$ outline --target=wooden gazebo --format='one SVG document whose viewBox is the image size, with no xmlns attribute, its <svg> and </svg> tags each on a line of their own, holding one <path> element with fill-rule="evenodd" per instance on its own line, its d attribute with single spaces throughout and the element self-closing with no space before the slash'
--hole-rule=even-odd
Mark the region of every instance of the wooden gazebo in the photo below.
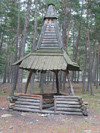
<svg viewBox="0 0 100 133">
<path fill-rule="evenodd" d="M 80 69 L 78 65 L 70 59 L 63 47 L 63 45 L 61 35 L 57 21 L 57 14 L 55 10 L 55 6 L 53 4 L 49 4 L 48 7 L 47 12 L 44 18 L 44 24 L 38 41 L 37 48 L 35 51 L 36 52 L 31 53 L 14 63 L 13 65 L 20 65 L 18 66 L 22 69 L 28 70 L 30 72 L 29 74 L 25 88 L 25 93 L 26 93 L 29 82 L 32 75 L 32 73 L 34 73 L 37 71 L 45 72 L 47 71 L 51 71 L 55 73 L 56 77 L 56 83 L 57 93 L 54 95 L 47 94 L 49 95 L 47 96 L 51 98 L 49 99 L 53 99 L 53 109 L 54 107 L 53 113 L 59 113 L 59 112 L 64 114 L 77 114 L 82 115 L 82 111 L 81 107 L 83 107 L 83 102 L 81 98 L 74 96 L 74 92 L 69 77 L 69 71 L 80 71 Z M 46 112 L 42 110 L 48 105 L 50 106 L 47 107 L 52 107 L 50 101 L 49 104 L 44 99 L 48 97 L 44 94 L 37 95 L 21 94 L 17 94 L 16 96 L 17 98 L 17 102 L 16 100 L 14 110 L 28 111 L 35 112 Z M 64 96 L 59 93 L 58 72 L 60 71 L 64 71 L 66 74 L 70 87 L 70 91 L 73 96 Z M 44 102 L 46 102 L 47 104 L 43 105 Z M 32 102 L 31 105 L 30 102 L 31 102 Z M 29 104 L 27 103 L 28 102 L 29 102 Z M 86 108 L 85 111 L 86 113 Z M 49 112 L 50 114 L 50 109 Z M 59 107 L 58 105 L 59 103 Z"/>
</svg>

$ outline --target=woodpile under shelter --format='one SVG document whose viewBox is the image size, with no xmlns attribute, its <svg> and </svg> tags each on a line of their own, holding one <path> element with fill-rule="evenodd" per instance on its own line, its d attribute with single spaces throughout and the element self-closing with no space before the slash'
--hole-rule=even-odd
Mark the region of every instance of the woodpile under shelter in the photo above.
<svg viewBox="0 0 100 133">
<path fill-rule="evenodd" d="M 40 36 L 38 41 L 37 48 L 34 52 L 27 55 L 13 64 L 14 65 L 19 65 L 20 68 L 29 71 L 29 74 L 25 88 L 25 93 L 27 92 L 27 88 L 31 77 L 33 73 L 37 72 L 35 71 L 41 71 L 39 72 L 44 73 L 47 71 L 51 71 L 55 73 L 56 77 L 56 83 L 57 93 L 53 94 L 42 94 L 38 95 L 22 94 L 15 94 L 14 100 L 15 99 L 16 99 L 13 108 L 15 110 L 23 111 L 27 111 L 43 113 L 53 113 L 72 114 L 83 115 L 87 115 L 87 109 L 82 99 L 82 98 L 75 96 L 74 93 L 72 85 L 69 78 L 69 71 L 80 71 L 80 69 L 78 65 L 70 59 L 68 55 L 65 50 L 64 51 L 63 44 L 61 34 L 59 30 L 59 26 L 57 22 L 57 14 L 55 10 L 55 6 L 53 4 L 49 4 L 48 7 L 47 12 L 44 18 L 44 22 Z M 66 74 L 70 87 L 70 92 L 72 95 L 73 96 L 69 96 L 60 94 L 59 89 L 58 72 L 60 71 L 64 71 Z"/>
</svg>

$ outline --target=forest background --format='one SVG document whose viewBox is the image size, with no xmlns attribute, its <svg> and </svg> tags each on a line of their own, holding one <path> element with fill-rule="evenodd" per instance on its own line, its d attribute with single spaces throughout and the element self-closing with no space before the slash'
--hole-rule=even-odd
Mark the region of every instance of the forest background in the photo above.
<svg viewBox="0 0 100 133">
<path fill-rule="evenodd" d="M 20 70 L 17 66 L 11 66 L 16 61 L 29 53 L 34 51 L 37 44 L 44 20 L 44 17 L 49 3 L 54 3 L 57 11 L 58 16 L 58 20 L 64 46 L 64 48 L 73 61 L 78 63 L 82 71 L 76 72 L 70 72 L 71 81 L 75 83 L 82 83 L 82 93 L 85 93 L 86 91 L 90 91 L 90 94 L 93 95 L 95 91 L 93 86 L 96 86 L 96 89 L 98 89 L 100 82 L 100 0 L 36 0 L 38 1 L 30 0 L 1 0 L 0 5 L 0 80 L 3 84 L 7 82 L 12 83 L 11 88 L 11 94 L 16 88 L 16 84 L 18 84 L 17 92 L 22 92 L 22 81 L 27 78 L 28 72 Z M 41 80 L 40 85 L 41 90 L 39 91 L 43 92 L 43 87 L 41 82 L 46 83 L 55 82 L 55 75 L 51 72 L 47 72 L 44 76 L 40 73 L 33 74 L 30 84 L 30 93 L 33 93 L 33 80 L 37 81 Z M 59 83 L 60 89 L 65 90 L 65 76 L 64 72 L 59 72 Z"/>
</svg>

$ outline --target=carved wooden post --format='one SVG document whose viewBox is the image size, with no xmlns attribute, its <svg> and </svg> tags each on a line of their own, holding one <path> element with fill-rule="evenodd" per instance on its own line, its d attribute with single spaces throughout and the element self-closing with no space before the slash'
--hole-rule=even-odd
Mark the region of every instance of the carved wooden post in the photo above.
<svg viewBox="0 0 100 133">
<path fill-rule="evenodd" d="M 30 70 L 29 74 L 25 87 L 24 93 L 26 94 L 28 85 L 33 72 L 33 70 Z"/>
<path fill-rule="evenodd" d="M 68 70 L 65 71 L 69 84 L 70 87 L 69 94 L 72 93 L 73 96 L 75 96 L 73 88 L 71 81 L 69 77 L 69 75 L 67 71 Z"/>
<path fill-rule="evenodd" d="M 56 70 L 55 72 L 56 76 L 56 84 L 57 90 L 57 94 L 59 94 L 59 85 L 58 76 L 58 72 L 60 71 Z"/>
</svg>

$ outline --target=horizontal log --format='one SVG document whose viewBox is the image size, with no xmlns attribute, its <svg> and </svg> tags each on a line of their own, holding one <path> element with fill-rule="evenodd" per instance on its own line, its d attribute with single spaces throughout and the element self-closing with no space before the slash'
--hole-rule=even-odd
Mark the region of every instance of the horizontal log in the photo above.
<svg viewBox="0 0 100 133">
<path fill-rule="evenodd" d="M 16 100 L 21 101 L 31 102 L 35 102 L 39 103 L 41 101 L 39 100 L 31 99 L 19 98 Z"/>
<path fill-rule="evenodd" d="M 58 44 L 58 43 L 57 39 L 56 41 L 50 41 L 52 40 L 47 41 L 49 40 L 46 40 L 42 41 L 42 44 L 48 44 L 46 43 L 51 44 Z"/>
<path fill-rule="evenodd" d="M 16 110 L 21 111 L 33 112 L 37 112 L 41 110 L 36 109 L 32 109 L 24 108 L 15 107 L 12 109 Z"/>
<path fill-rule="evenodd" d="M 30 105 L 32 106 L 28 105 L 23 105 L 15 104 L 15 107 L 17 107 L 21 108 L 19 107 L 24 108 L 29 108 L 36 109 L 40 109 L 40 106 L 34 106 Z"/>
<path fill-rule="evenodd" d="M 61 95 L 59 96 L 53 96 L 56 98 L 66 98 L 71 99 L 69 98 L 74 99 L 80 99 L 82 97 L 74 96 L 65 96 Z"/>
<path fill-rule="evenodd" d="M 46 28 L 46 31 L 55 31 L 55 28 L 51 27 L 53 28 Z"/>
<path fill-rule="evenodd" d="M 44 47 L 39 47 L 42 49 L 47 49 L 48 47 L 42 46 Z M 59 47 L 49 47 L 51 49 L 57 49 Z"/>
<path fill-rule="evenodd" d="M 54 98 L 43 98 L 43 101 L 54 101 Z"/>
<path fill-rule="evenodd" d="M 27 105 L 40 106 L 40 103 L 27 102 L 21 101 L 16 101 L 15 104 L 18 104 Z"/>
<path fill-rule="evenodd" d="M 64 104 L 66 105 L 62 104 L 56 104 L 57 107 L 60 108 L 58 107 L 63 108 L 81 108 L 81 105 L 68 105 Z"/>
<path fill-rule="evenodd" d="M 43 38 L 46 36 L 51 37 L 56 37 L 56 34 L 48 34 L 46 33 Z"/>
<path fill-rule="evenodd" d="M 42 38 L 45 39 L 57 39 L 57 37 L 55 36 L 50 36 L 46 35 Z"/>
<path fill-rule="evenodd" d="M 51 25 L 53 26 L 49 26 L 52 28 L 54 28 L 54 25 Z M 48 24 L 46 28 L 49 28 Z"/>
<path fill-rule="evenodd" d="M 57 39 L 56 38 L 52 39 L 45 38 L 45 39 L 42 40 L 45 41 L 57 41 Z"/>
<path fill-rule="evenodd" d="M 44 108 L 49 108 L 54 106 L 54 104 L 46 104 L 42 106 L 44 110 Z"/>
<path fill-rule="evenodd" d="M 51 30 L 49 31 L 46 30 L 45 33 L 52 33 L 50 34 L 55 33 L 56 35 L 56 32 Z"/>
<path fill-rule="evenodd" d="M 41 47 L 50 47 L 48 48 L 54 47 L 58 47 L 58 44 L 41 44 Z"/>
<path fill-rule="evenodd" d="M 87 108 L 86 106 L 82 106 L 81 108 L 84 112 L 85 110 L 86 112 Z"/>
<path fill-rule="evenodd" d="M 21 93 L 14 93 L 14 96 L 20 96 L 18 95 L 23 96 L 36 97 L 41 97 L 41 95 L 34 95 Z"/>
<path fill-rule="evenodd" d="M 9 103 L 9 106 L 14 106 L 16 104 L 14 103 Z"/>
<path fill-rule="evenodd" d="M 40 97 L 35 97 L 23 96 L 19 96 L 19 98 L 32 99 L 36 100 L 40 100 Z"/>
<path fill-rule="evenodd" d="M 69 102 L 65 101 L 56 101 L 56 104 L 66 104 L 75 105 L 79 105 L 79 102 L 73 102 L 67 101 Z"/>
<path fill-rule="evenodd" d="M 62 111 L 73 112 L 81 112 L 82 110 L 78 108 L 58 108 L 57 106 L 56 110 L 58 111 Z"/>
<path fill-rule="evenodd" d="M 57 94 L 58 93 L 44 93 L 40 95 L 44 96 L 53 96 Z M 37 93 L 38 96 L 40 93 Z M 54 55 L 55 55 L 55 54 L 54 53 Z"/>
<path fill-rule="evenodd" d="M 82 111 L 82 113 L 84 116 L 88 116 L 88 111 Z"/>
<path fill-rule="evenodd" d="M 59 111 L 54 112 L 60 114 L 73 115 L 81 115 L 82 116 L 83 115 L 82 112 L 67 112 Z"/>
<path fill-rule="evenodd" d="M 57 101 L 73 101 L 78 102 L 79 100 L 78 99 L 74 99 L 62 98 L 56 98 Z"/>
<path fill-rule="evenodd" d="M 84 102 L 83 104 L 86 105 L 88 105 L 88 102 Z"/>
<path fill-rule="evenodd" d="M 43 101 L 43 104 L 47 104 L 54 103 L 54 101 L 52 100 L 48 101 Z"/>
<path fill-rule="evenodd" d="M 81 99 L 83 98 L 79 99 L 79 103 L 82 104 L 83 104 L 83 99 Z"/>
</svg>

